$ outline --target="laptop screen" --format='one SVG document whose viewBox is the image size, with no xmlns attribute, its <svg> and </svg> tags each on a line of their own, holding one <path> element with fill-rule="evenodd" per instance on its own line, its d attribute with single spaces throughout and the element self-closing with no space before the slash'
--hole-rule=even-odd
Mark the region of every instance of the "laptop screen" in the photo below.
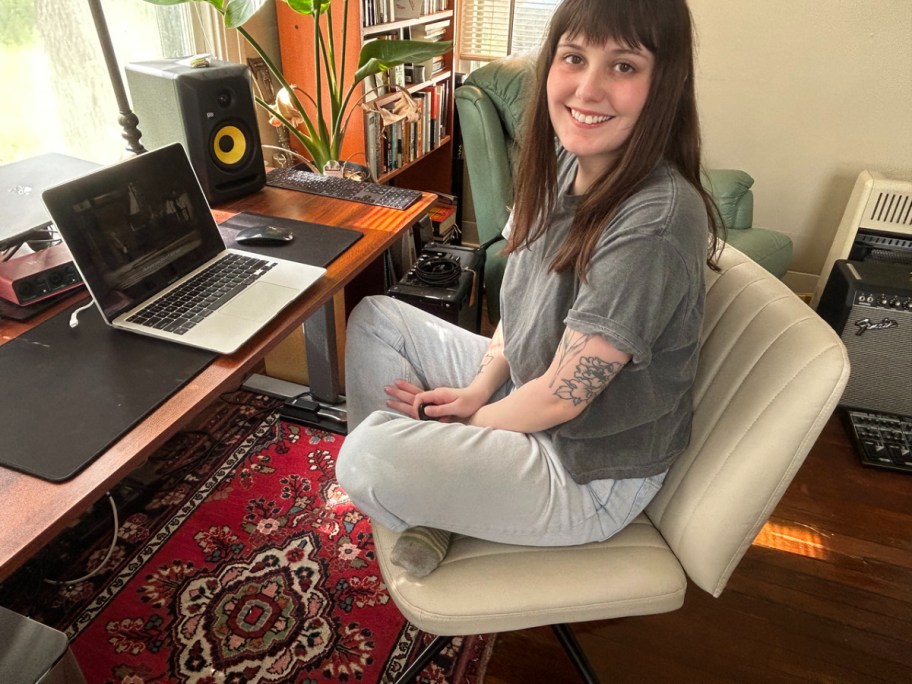
<svg viewBox="0 0 912 684">
<path fill-rule="evenodd" d="M 46 191 L 43 198 L 85 281 L 108 321 L 139 304 L 209 260 L 225 248 L 201 188 L 181 144 L 174 144 L 138 156 Z"/>
</svg>

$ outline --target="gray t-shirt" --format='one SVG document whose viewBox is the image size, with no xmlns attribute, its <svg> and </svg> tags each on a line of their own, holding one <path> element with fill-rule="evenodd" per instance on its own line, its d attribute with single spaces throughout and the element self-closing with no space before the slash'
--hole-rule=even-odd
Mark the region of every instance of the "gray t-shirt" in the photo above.
<svg viewBox="0 0 912 684">
<path fill-rule="evenodd" d="M 581 283 L 572 269 L 561 273 L 549 272 L 550 263 L 570 228 L 579 197 L 569 195 L 576 172 L 576 158 L 562 150 L 559 156 L 559 196 L 546 233 L 532 244 L 509 255 L 501 292 L 502 326 L 512 382 L 517 387 L 546 373 L 566 326 L 585 334 L 599 334 L 633 358 L 579 417 L 548 430 L 562 463 L 576 482 L 585 483 L 596 479 L 645 477 L 665 472 L 689 442 L 692 418 L 692 386 L 697 366 L 704 301 L 704 265 L 707 251 L 708 222 L 704 205 L 697 191 L 669 164 L 660 163 L 637 193 L 625 202 L 599 239 L 590 262 L 585 283 Z"/>
</svg>

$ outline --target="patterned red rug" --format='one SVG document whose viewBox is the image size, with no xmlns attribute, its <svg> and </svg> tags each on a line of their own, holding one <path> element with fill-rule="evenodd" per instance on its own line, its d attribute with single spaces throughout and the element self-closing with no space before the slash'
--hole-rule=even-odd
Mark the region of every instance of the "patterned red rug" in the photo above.
<svg viewBox="0 0 912 684">
<path fill-rule="evenodd" d="M 227 396 L 198 423 L 201 429 L 180 434 L 156 455 L 144 469 L 112 494 L 122 510 L 117 545 L 103 572 L 81 579 L 105 557 L 111 542 L 110 506 L 103 502 L 32 564 L 0 586 L 0 603 L 66 632 L 88 683 L 213 682 L 358 682 L 375 683 L 392 681 L 432 638 L 408 624 L 391 601 L 375 561 L 369 522 L 350 502 L 334 478 L 334 461 L 343 437 L 277 420 L 274 400 L 242 391 Z M 489 635 L 459 638 L 426 669 L 420 681 L 435 684 L 481 682 L 494 639 Z M 48 584 L 43 579 L 77 577 L 75 584 Z"/>
</svg>

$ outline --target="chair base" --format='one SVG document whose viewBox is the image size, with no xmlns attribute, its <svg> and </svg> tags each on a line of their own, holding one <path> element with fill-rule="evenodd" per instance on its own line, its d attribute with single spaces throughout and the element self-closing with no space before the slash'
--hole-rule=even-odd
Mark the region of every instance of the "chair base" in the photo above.
<svg viewBox="0 0 912 684">
<path fill-rule="evenodd" d="M 590 663 L 583 652 L 578 642 L 566 624 L 556 624 L 551 626 L 562 646 L 585 684 L 600 684 L 598 679 Z M 439 653 L 451 641 L 452 637 L 442 636 L 437 636 L 408 668 L 396 680 L 394 684 L 412 684 L 431 659 Z"/>
<path fill-rule="evenodd" d="M 418 657 L 396 680 L 394 684 L 412 684 L 430 661 L 435 656 L 452 640 L 452 637 L 446 636 L 437 636 L 425 649 Z"/>
<path fill-rule="evenodd" d="M 567 624 L 553 624 L 551 627 L 582 679 L 587 684 L 599 684 L 599 681 L 589 661 L 582 650 L 578 642 Z"/>
</svg>

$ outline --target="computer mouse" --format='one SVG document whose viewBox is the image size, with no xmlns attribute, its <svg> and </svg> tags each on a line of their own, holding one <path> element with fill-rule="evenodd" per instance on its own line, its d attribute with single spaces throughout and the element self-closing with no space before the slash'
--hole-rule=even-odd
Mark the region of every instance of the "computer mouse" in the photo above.
<svg viewBox="0 0 912 684">
<path fill-rule="evenodd" d="M 235 237 L 236 242 L 240 244 L 251 245 L 280 245 L 289 243 L 295 238 L 290 229 L 269 225 L 262 226 L 254 226 L 240 230 Z"/>
</svg>

